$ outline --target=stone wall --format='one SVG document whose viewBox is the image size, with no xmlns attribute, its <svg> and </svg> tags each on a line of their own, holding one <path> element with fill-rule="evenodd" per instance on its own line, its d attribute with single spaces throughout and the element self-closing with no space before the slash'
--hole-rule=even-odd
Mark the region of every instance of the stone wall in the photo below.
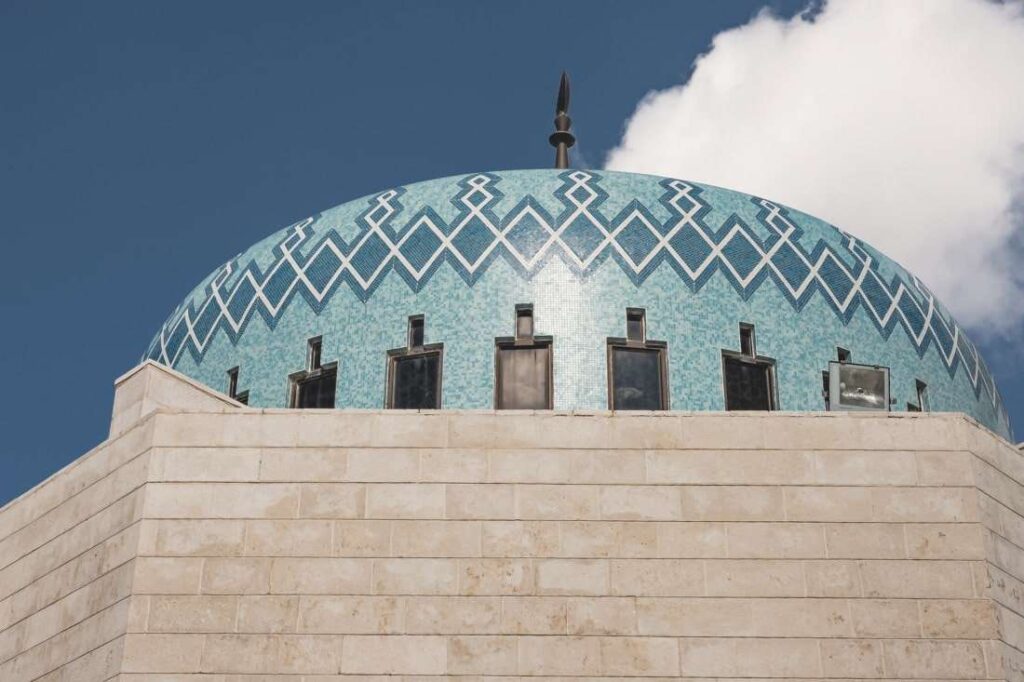
<svg viewBox="0 0 1024 682">
<path fill-rule="evenodd" d="M 150 404 L 129 419 L 114 415 L 123 434 L 0 511 L 0 680 L 160 682 L 327 682 L 388 675 L 423 677 L 679 677 L 693 679 L 1022 679 L 1024 638 L 1024 495 L 1022 454 L 960 415 L 639 414 L 298 412 L 248 410 L 211 402 L 201 388 L 167 380 L 173 373 L 147 365 L 118 387 L 126 395 L 174 384 L 172 399 L 121 399 L 120 406 Z M 204 411 L 191 411 L 191 389 Z"/>
</svg>

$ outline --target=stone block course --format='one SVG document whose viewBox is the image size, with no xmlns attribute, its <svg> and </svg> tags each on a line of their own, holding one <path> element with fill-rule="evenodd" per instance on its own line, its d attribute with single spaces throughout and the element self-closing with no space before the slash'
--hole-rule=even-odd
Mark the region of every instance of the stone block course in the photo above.
<svg viewBox="0 0 1024 682">
<path fill-rule="evenodd" d="M 119 402 L 118 436 L 0 511 L 0 679 L 21 682 L 337 682 L 450 679 L 475 680 L 680 678 L 698 681 L 1020 679 L 1024 668 L 1024 465 L 1020 453 L 958 415 L 926 415 L 913 419 L 799 415 L 299 412 L 222 407 L 184 411 L 188 390 L 177 386 L 159 407 L 135 383 Z"/>
</svg>

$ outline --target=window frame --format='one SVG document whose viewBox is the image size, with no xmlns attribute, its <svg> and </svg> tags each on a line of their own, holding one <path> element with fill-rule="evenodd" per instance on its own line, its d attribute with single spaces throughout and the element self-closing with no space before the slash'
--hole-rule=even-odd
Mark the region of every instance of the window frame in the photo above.
<svg viewBox="0 0 1024 682">
<path fill-rule="evenodd" d="M 495 410 L 531 409 L 529 408 L 511 408 L 500 406 L 499 402 L 503 387 L 501 374 L 500 352 L 504 350 L 524 350 L 546 348 L 548 352 L 546 366 L 548 391 L 546 407 L 532 409 L 553 409 L 554 398 L 553 359 L 553 336 L 535 336 L 533 337 L 496 337 L 494 349 L 494 387 L 493 404 Z"/>
<path fill-rule="evenodd" d="M 614 372 L 614 348 L 621 348 L 656 352 L 658 356 L 659 380 L 661 391 L 661 406 L 653 411 L 666 411 L 670 409 L 671 402 L 669 390 L 668 361 L 668 345 L 667 341 L 648 340 L 646 336 L 648 327 L 646 319 L 646 309 L 637 307 L 626 307 L 626 337 L 606 337 L 606 364 L 608 409 L 614 411 L 635 411 L 615 407 L 614 390 L 615 385 Z M 633 339 L 629 337 L 629 326 L 631 318 L 640 317 L 641 338 Z"/>
<path fill-rule="evenodd" d="M 741 352 L 727 350 L 723 349 L 721 353 L 721 370 L 723 397 L 723 404 L 725 411 L 779 411 L 779 405 L 776 366 L 776 359 L 758 355 L 752 356 L 746 355 Z M 746 364 L 764 368 L 767 376 L 769 406 L 767 410 L 730 410 L 728 387 L 726 377 L 726 366 L 729 361 L 736 361 Z"/>
<path fill-rule="evenodd" d="M 386 354 L 386 382 L 384 402 L 385 409 L 392 409 L 411 410 L 416 409 L 435 410 L 442 409 L 443 399 L 444 364 L 444 343 L 435 343 L 413 348 L 400 348 L 388 350 Z M 395 383 L 397 379 L 397 365 L 403 359 L 411 358 L 436 355 L 438 359 L 438 370 L 436 400 L 436 407 L 428 408 L 398 408 L 394 406 L 395 392 Z"/>
<path fill-rule="evenodd" d="M 307 340 L 306 359 L 306 368 L 288 375 L 288 409 L 337 409 L 337 386 L 339 370 L 339 361 L 334 361 L 326 364 L 322 364 L 323 342 L 323 335 L 318 335 Z M 335 394 L 334 405 L 330 407 L 302 408 L 297 405 L 300 385 L 306 382 L 322 378 L 326 375 L 334 373 L 335 383 Z"/>
</svg>

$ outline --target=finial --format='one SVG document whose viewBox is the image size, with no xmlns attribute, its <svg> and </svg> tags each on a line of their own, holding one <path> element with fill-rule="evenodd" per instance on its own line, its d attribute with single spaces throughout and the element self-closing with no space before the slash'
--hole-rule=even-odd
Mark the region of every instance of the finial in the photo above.
<svg viewBox="0 0 1024 682">
<path fill-rule="evenodd" d="M 556 105 L 556 115 L 554 122 L 556 132 L 549 137 L 550 144 L 556 148 L 555 169 L 563 169 L 568 168 L 568 149 L 575 144 L 575 138 L 570 131 L 571 125 L 571 119 L 568 115 L 570 96 L 569 76 L 563 70 Z"/>
</svg>

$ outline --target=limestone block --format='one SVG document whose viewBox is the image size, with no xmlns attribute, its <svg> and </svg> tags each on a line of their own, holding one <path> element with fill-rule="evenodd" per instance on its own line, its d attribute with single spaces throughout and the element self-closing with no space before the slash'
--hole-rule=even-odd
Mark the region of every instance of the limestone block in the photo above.
<svg viewBox="0 0 1024 682">
<path fill-rule="evenodd" d="M 525 636 L 518 639 L 518 670 L 520 675 L 571 675 L 601 675 L 601 655 L 600 638 L 594 637 Z"/>
<path fill-rule="evenodd" d="M 753 599 L 691 598 L 658 598 L 642 597 L 636 599 L 637 633 L 644 635 L 685 637 L 698 636 L 717 636 L 736 637 L 770 633 L 755 633 L 753 621 Z"/>
<path fill-rule="evenodd" d="M 481 553 L 481 521 L 393 521 L 392 526 L 392 555 L 402 557 L 479 557 Z"/>
<path fill-rule="evenodd" d="M 259 472 L 259 480 L 266 481 L 347 481 L 347 451 L 340 448 L 308 448 L 265 448 L 261 450 L 261 458 Z"/>
<path fill-rule="evenodd" d="M 403 559 L 378 559 L 373 561 L 373 593 L 387 595 L 431 595 L 456 594 L 459 583 L 459 567 L 455 560 L 443 559 L 401 558 Z"/>
<path fill-rule="evenodd" d="M 156 633 L 220 633 L 233 631 L 235 625 L 239 599 L 234 596 L 210 596 L 178 595 L 172 596 L 158 595 L 150 598 L 148 621 L 148 631 Z"/>
<path fill-rule="evenodd" d="M 895 559 L 900 559 L 906 556 L 904 525 L 891 523 L 831 523 L 825 525 L 825 539 L 827 546 L 827 557 L 832 558 Z"/>
<path fill-rule="evenodd" d="M 875 520 L 886 521 L 921 522 L 969 522 L 978 520 L 976 494 L 974 490 L 963 488 L 943 488 L 927 487 L 905 488 L 876 487 L 871 489 Z"/>
<path fill-rule="evenodd" d="M 201 589 L 204 594 L 267 594 L 271 589 L 271 560 L 266 558 L 218 558 L 206 558 L 203 564 Z"/>
<path fill-rule="evenodd" d="M 798 597 L 805 595 L 804 571 L 801 562 L 782 560 L 706 560 L 707 595 L 712 596 Z"/>
<path fill-rule="evenodd" d="M 693 560 L 652 559 L 640 561 L 630 560 L 610 560 L 610 594 L 620 596 L 702 596 L 705 592 L 704 567 L 702 560 Z"/>
<path fill-rule="evenodd" d="M 345 674 L 428 675 L 442 675 L 446 673 L 447 643 L 445 637 L 431 636 L 346 636 L 342 644 L 341 672 Z"/>
<path fill-rule="evenodd" d="M 204 560 L 196 558 L 139 557 L 134 563 L 133 592 L 137 594 L 195 594 L 199 593 Z"/>
<path fill-rule="evenodd" d="M 349 519 L 363 518 L 365 514 L 365 486 L 361 484 L 343 483 L 312 483 L 301 486 L 300 495 L 299 516 L 306 518 Z"/>
<path fill-rule="evenodd" d="M 210 634 L 206 638 L 202 653 L 201 669 L 207 672 L 259 674 L 329 674 L 338 672 L 343 642 L 342 637 L 326 635 L 292 635 Z"/>
<path fill-rule="evenodd" d="M 391 522 L 384 520 L 355 520 L 351 521 L 337 521 L 334 525 L 333 552 L 335 556 L 346 557 L 386 557 L 391 555 Z"/>
<path fill-rule="evenodd" d="M 271 561 L 269 573 L 269 591 L 275 594 L 369 594 L 371 585 L 371 568 L 372 560 L 349 558 L 276 558 Z"/>
<path fill-rule="evenodd" d="M 657 556 L 663 558 L 726 557 L 727 551 L 725 523 L 691 522 L 684 523 L 655 523 L 656 532 Z"/>
<path fill-rule="evenodd" d="M 347 476 L 349 481 L 360 482 L 415 482 L 420 480 L 420 456 L 417 451 L 409 449 L 396 450 L 380 448 L 364 448 L 360 449 L 350 449 L 347 454 L 348 464 Z"/>
<path fill-rule="evenodd" d="M 883 642 L 885 669 L 890 676 L 902 677 L 927 678 L 979 679 L 986 676 L 985 660 L 981 644 L 973 641 L 941 640 L 889 640 Z"/>
<path fill-rule="evenodd" d="M 973 456 L 968 452 L 924 452 L 918 451 L 916 455 L 918 474 L 918 481 L 920 485 L 939 486 L 947 485 L 956 486 L 972 485 L 974 479 L 972 464 Z"/>
<path fill-rule="evenodd" d="M 785 507 L 786 519 L 793 521 L 838 521 L 847 522 L 854 521 L 865 522 L 875 520 L 872 508 L 872 489 L 867 487 L 848 487 L 832 486 L 828 487 L 806 486 L 806 487 L 785 487 Z"/>
<path fill-rule="evenodd" d="M 515 519 L 515 486 L 507 484 L 449 484 L 446 488 L 446 518 L 453 519 Z"/>
<path fill-rule="evenodd" d="M 822 674 L 817 640 L 798 639 L 746 638 L 697 638 L 679 639 L 681 669 L 691 676 L 726 677 L 767 677 L 820 678 Z"/>
<path fill-rule="evenodd" d="M 564 598 L 552 597 L 503 597 L 501 601 L 501 631 L 508 634 L 527 635 L 564 635 L 567 631 L 567 602 Z"/>
<path fill-rule="evenodd" d="M 149 481 L 158 482 L 251 482 L 259 479 L 261 452 L 259 448 L 223 448 L 205 447 L 183 448 L 161 448 L 151 450 Z"/>
<path fill-rule="evenodd" d="M 726 524 L 730 558 L 826 558 L 824 528 L 820 524 L 784 523 L 734 523 Z"/>
<path fill-rule="evenodd" d="M 601 598 L 569 598 L 566 603 L 568 633 L 574 635 L 637 635 L 637 600 L 632 597 L 603 597 Z"/>
<path fill-rule="evenodd" d="M 409 597 L 405 599 L 405 631 L 410 634 L 497 634 L 502 632 L 502 600 L 498 597 Z"/>
<path fill-rule="evenodd" d="M 951 600 L 922 600 L 920 604 L 920 616 L 923 635 L 929 638 L 954 639 L 989 639 L 998 638 L 999 634 L 995 605 L 989 600 Z"/>
<path fill-rule="evenodd" d="M 445 507 L 445 486 L 441 484 L 374 484 L 367 486 L 367 517 L 381 519 L 444 519 Z"/>
<path fill-rule="evenodd" d="M 609 563 L 602 560 L 568 560 L 540 560 L 536 562 L 536 587 L 539 595 L 607 595 L 609 588 Z"/>
<path fill-rule="evenodd" d="M 639 450 L 568 450 L 563 452 L 570 459 L 571 481 L 581 484 L 641 484 L 646 482 L 646 465 L 644 452 Z"/>
<path fill-rule="evenodd" d="M 683 519 L 697 521 L 780 521 L 785 520 L 782 489 L 778 487 L 756 486 L 688 486 L 681 489 Z"/>
<path fill-rule="evenodd" d="M 241 483 L 152 483 L 147 485 L 145 504 L 145 513 L 148 518 L 295 518 L 298 512 L 299 488 L 297 484 Z"/>
<path fill-rule="evenodd" d="M 537 485 L 518 485 L 516 489 L 518 518 L 529 520 L 566 520 L 599 519 L 599 486 L 577 486 Z"/>
<path fill-rule="evenodd" d="M 807 484 L 815 482 L 813 453 L 796 451 L 733 450 L 662 450 L 648 451 L 645 455 L 647 474 L 647 482 L 661 484 L 725 485 Z"/>
<path fill-rule="evenodd" d="M 954 598 L 971 598 L 975 596 L 971 567 L 971 562 L 957 561 L 893 561 L 880 560 L 859 562 L 865 596 L 874 597 Z"/>
<path fill-rule="evenodd" d="M 514 675 L 517 670 L 517 641 L 515 637 L 495 636 L 456 636 L 447 639 L 447 672 L 452 675 Z"/>
<path fill-rule="evenodd" d="M 914 451 L 862 451 L 853 450 L 817 452 L 814 454 L 816 483 L 836 486 L 867 485 L 892 486 L 898 485 L 911 486 L 918 484 L 917 462 Z"/>
<path fill-rule="evenodd" d="M 241 633 L 265 634 L 288 633 L 298 631 L 299 597 L 285 596 L 252 595 L 240 597 L 237 621 L 237 631 Z"/>
<path fill-rule="evenodd" d="M 299 632 L 310 633 L 357 634 L 380 634 L 397 633 L 401 632 L 402 602 L 395 597 L 353 596 L 324 596 L 303 596 L 300 601 L 298 626 Z"/>
<path fill-rule="evenodd" d="M 557 555 L 560 545 L 558 522 L 536 521 L 487 521 L 482 524 L 482 555 L 489 557 L 536 557 Z"/>
<path fill-rule="evenodd" d="M 658 542 L 656 524 L 647 522 L 572 521 L 563 521 L 558 524 L 561 537 L 561 548 L 560 555 L 568 557 L 629 557 L 644 558 L 657 556 Z"/>
<path fill-rule="evenodd" d="M 919 613 L 919 606 L 916 601 L 907 599 L 853 599 L 849 601 L 854 636 L 860 637 L 883 638 L 916 638 L 922 635 Z"/>
<path fill-rule="evenodd" d="M 860 573 L 860 563 L 853 561 L 830 560 L 826 561 L 805 561 L 803 567 L 806 580 L 806 592 L 808 597 L 858 597 L 863 596 L 862 580 Z"/>
<path fill-rule="evenodd" d="M 573 462 L 571 453 L 555 450 L 525 450 L 512 448 L 508 449 L 502 448 L 489 450 L 489 480 L 494 482 L 509 483 L 567 483 L 573 480 L 572 470 Z"/>
<path fill-rule="evenodd" d="M 602 519 L 641 520 L 650 520 L 669 521 L 682 519 L 679 488 L 671 486 L 617 486 L 601 486 L 600 491 L 600 514 Z"/>
<path fill-rule="evenodd" d="M 943 524 L 920 523 L 905 525 L 908 556 L 912 559 L 970 559 L 983 560 L 985 556 L 984 537 L 980 527 L 975 524 Z"/>
<path fill-rule="evenodd" d="M 825 639 L 820 642 L 820 654 L 823 674 L 828 677 L 869 678 L 882 677 L 886 672 L 883 662 L 883 644 L 877 640 L 863 639 Z"/>
<path fill-rule="evenodd" d="M 181 672 L 190 673 L 199 671 L 205 636 L 193 634 L 129 634 L 124 637 L 124 650 L 121 671 L 125 673 L 170 673 Z"/>
<path fill-rule="evenodd" d="M 252 556 L 284 556 L 288 557 L 307 556 L 330 556 L 332 552 L 332 522 L 323 520 L 257 520 L 246 522 L 245 539 L 245 554 Z"/>
<path fill-rule="evenodd" d="M 488 463 L 488 452 L 481 450 L 448 450 L 427 449 L 420 452 L 420 481 L 427 482 L 448 482 L 481 483 L 487 481 Z"/>
<path fill-rule="evenodd" d="M 245 522 L 238 520 L 187 520 L 166 519 L 162 520 L 143 520 L 144 535 L 152 537 L 152 546 L 140 545 L 140 551 L 160 556 L 238 556 L 242 554 L 245 534 Z"/>
<path fill-rule="evenodd" d="M 620 676 L 659 677 L 678 675 L 680 662 L 678 641 L 670 638 L 638 637 L 601 637 L 600 642 L 601 666 L 602 674 L 606 676 Z"/>
<path fill-rule="evenodd" d="M 533 566 L 530 560 L 485 558 L 483 559 L 466 559 L 458 561 L 458 585 L 459 593 L 465 595 L 518 595 L 533 594 L 535 589 Z"/>
</svg>

